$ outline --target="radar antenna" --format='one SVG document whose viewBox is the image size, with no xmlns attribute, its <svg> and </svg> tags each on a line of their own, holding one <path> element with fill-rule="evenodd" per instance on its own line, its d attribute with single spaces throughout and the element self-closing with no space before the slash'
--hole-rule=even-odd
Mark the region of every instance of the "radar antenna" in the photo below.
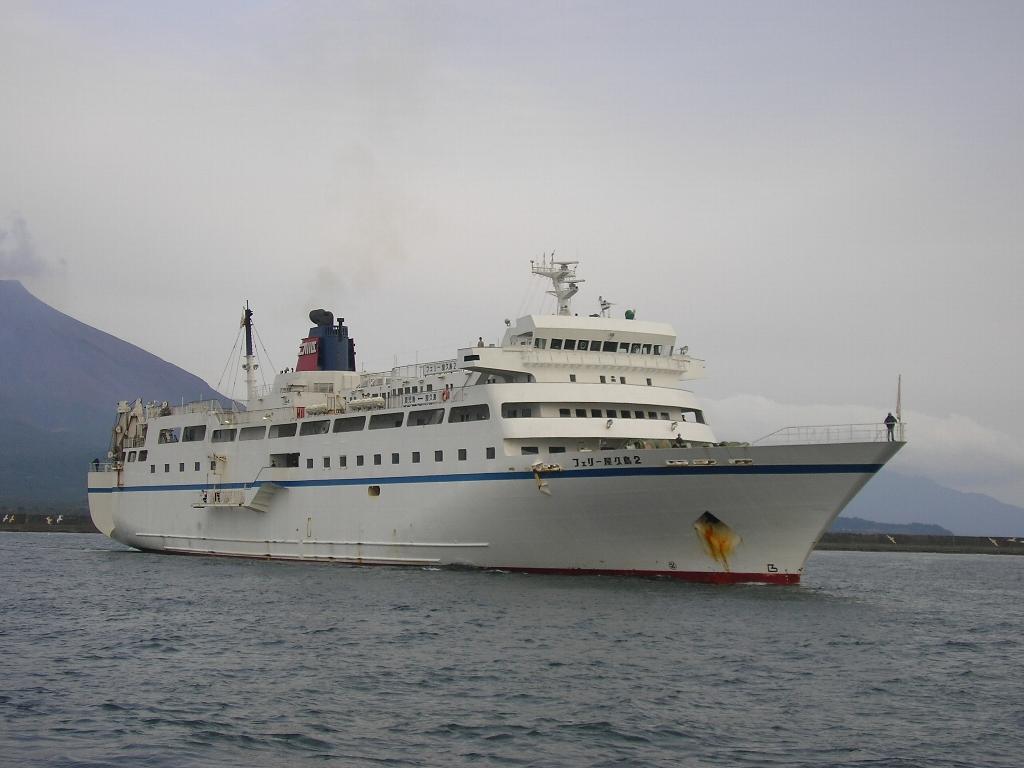
<svg viewBox="0 0 1024 768">
<path fill-rule="evenodd" d="M 599 296 L 600 314 L 601 317 L 610 317 L 610 309 L 614 304 L 606 299 L 602 296 Z"/>
<path fill-rule="evenodd" d="M 570 300 L 579 291 L 578 284 L 585 281 L 576 277 L 576 266 L 579 261 L 555 260 L 554 250 L 551 255 L 543 254 L 540 263 L 531 260 L 531 273 L 550 279 L 553 284 L 553 289 L 546 292 L 556 297 L 558 305 L 557 315 L 571 315 Z"/>
</svg>

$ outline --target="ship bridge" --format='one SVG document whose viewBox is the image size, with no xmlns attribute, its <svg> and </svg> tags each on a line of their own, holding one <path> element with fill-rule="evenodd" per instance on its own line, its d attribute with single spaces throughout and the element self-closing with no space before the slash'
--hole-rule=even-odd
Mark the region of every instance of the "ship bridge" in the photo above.
<svg viewBox="0 0 1024 768">
<path fill-rule="evenodd" d="M 704 362 L 689 356 L 685 347 L 676 349 L 676 331 L 668 324 L 605 317 L 553 316 L 530 315 L 521 318 L 506 331 L 501 346 L 479 346 L 460 349 L 458 355 L 459 368 L 478 372 L 498 383 L 528 382 L 631 383 L 672 388 L 679 379 L 694 379 L 703 376 Z"/>
</svg>

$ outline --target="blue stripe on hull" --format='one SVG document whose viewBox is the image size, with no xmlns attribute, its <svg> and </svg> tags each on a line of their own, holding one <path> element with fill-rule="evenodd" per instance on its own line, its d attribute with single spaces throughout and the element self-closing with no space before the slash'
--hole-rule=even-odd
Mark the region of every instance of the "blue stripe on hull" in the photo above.
<svg viewBox="0 0 1024 768">
<path fill-rule="evenodd" d="M 526 471 L 477 473 L 351 478 L 336 478 L 305 480 L 260 481 L 248 483 L 153 485 L 104 488 L 89 488 L 88 493 L 187 491 L 246 489 L 258 487 L 264 484 L 271 484 L 286 488 L 315 487 L 467 482 L 534 479 L 534 473 Z M 582 468 L 555 473 L 545 473 L 546 479 L 560 479 L 606 477 L 682 475 L 791 475 L 814 474 L 875 474 L 883 464 L 819 464 L 821 465 L 719 466 Z"/>
</svg>

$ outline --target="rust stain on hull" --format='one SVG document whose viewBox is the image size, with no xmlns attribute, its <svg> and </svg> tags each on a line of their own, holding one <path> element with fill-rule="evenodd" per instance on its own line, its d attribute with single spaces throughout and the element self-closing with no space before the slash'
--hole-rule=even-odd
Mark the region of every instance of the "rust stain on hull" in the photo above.
<svg viewBox="0 0 1024 768">
<path fill-rule="evenodd" d="M 741 539 L 728 525 L 709 512 L 704 512 L 694 524 L 694 528 L 707 554 L 714 560 L 722 565 L 727 572 L 730 570 L 729 559 Z"/>
</svg>

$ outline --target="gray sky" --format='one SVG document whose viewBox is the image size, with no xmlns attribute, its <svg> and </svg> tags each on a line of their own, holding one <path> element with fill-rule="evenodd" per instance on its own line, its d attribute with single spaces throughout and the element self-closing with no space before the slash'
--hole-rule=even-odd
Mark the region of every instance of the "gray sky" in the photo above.
<svg viewBox="0 0 1024 768">
<path fill-rule="evenodd" d="M 291 366 L 310 308 L 323 305 L 348 319 L 361 365 L 380 370 L 399 360 L 444 358 L 479 335 L 496 341 L 507 317 L 539 309 L 540 285 L 528 276 L 528 260 L 549 249 L 583 260 L 579 312 L 595 311 L 599 293 L 651 320 L 671 321 L 693 353 L 709 360 L 709 377 L 696 385 L 725 438 L 750 438 L 785 424 L 879 419 L 894 405 L 896 375 L 902 372 L 911 443 L 895 466 L 1024 505 L 1024 411 L 1020 404 L 1024 216 L 1024 4 L 1012 2 L 592 3 L 273 3 L 0 2 L 0 277 L 18 277 L 43 300 L 217 383 L 234 341 L 241 304 L 249 298 L 275 367 Z"/>
</svg>

